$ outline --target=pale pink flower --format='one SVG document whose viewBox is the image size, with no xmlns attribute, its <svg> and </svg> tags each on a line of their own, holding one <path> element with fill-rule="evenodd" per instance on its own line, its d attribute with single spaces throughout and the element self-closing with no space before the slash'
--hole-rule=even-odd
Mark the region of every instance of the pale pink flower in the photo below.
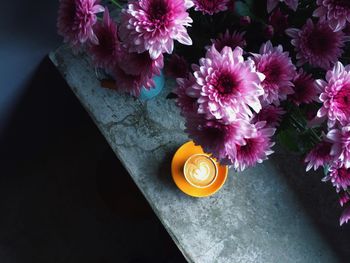
<svg viewBox="0 0 350 263">
<path fill-rule="evenodd" d="M 156 75 L 160 75 L 161 71 L 163 67 L 163 56 L 161 55 L 155 60 L 151 59 L 148 52 L 140 53 L 130 53 L 126 50 L 123 50 L 118 58 L 118 62 L 115 66 L 111 71 L 112 76 L 116 79 L 116 89 L 121 91 L 126 92 L 136 97 L 140 96 L 140 92 L 143 87 L 149 90 L 155 85 L 153 78 Z"/>
<path fill-rule="evenodd" d="M 300 66 L 307 63 L 315 67 L 319 67 L 328 70 L 341 56 L 343 52 L 344 42 L 348 40 L 342 31 L 334 32 L 327 23 L 320 21 L 318 23 L 314 24 L 312 20 L 308 19 L 305 25 L 300 29 L 294 28 L 290 28 L 286 30 L 287 35 L 294 39 L 291 40 L 292 45 L 295 46 L 295 50 L 297 53 L 296 57 L 298 61 L 297 65 Z"/>
<path fill-rule="evenodd" d="M 165 52 L 169 54 L 173 53 L 174 43 L 174 39 L 185 45 L 192 45 L 192 41 L 187 32 L 186 27 L 192 23 L 192 20 L 186 10 L 194 4 L 190 1 L 186 0 L 141 0 L 139 1 L 130 1 L 126 9 L 123 9 L 121 19 L 120 32 L 120 36 L 128 48 L 130 52 L 136 52 L 141 53 L 145 51 L 148 51 L 152 59 L 155 59 Z"/>
<path fill-rule="evenodd" d="M 346 169 L 350 169 L 350 124 L 346 125 L 348 126 L 344 126 L 340 129 L 334 129 L 330 130 L 327 134 L 327 138 L 333 142 L 333 144 L 331 154 L 337 158 L 340 165 L 345 167 Z M 349 170 L 349 174 L 350 176 L 350 172 Z"/>
<path fill-rule="evenodd" d="M 214 44 L 217 51 L 221 52 L 224 47 L 227 46 L 232 48 L 233 49 L 239 46 L 239 47 L 243 48 L 246 46 L 246 42 L 244 37 L 245 33 L 246 32 L 241 32 L 235 31 L 231 34 L 228 29 L 224 34 L 220 33 L 217 39 L 211 39 L 212 44 Z M 210 49 L 211 46 L 208 46 L 205 48 Z"/>
<path fill-rule="evenodd" d="M 331 153 L 332 143 L 329 142 L 324 140 L 315 146 L 308 154 L 305 159 L 305 162 L 308 163 L 307 168 L 306 166 L 306 171 L 308 171 L 312 169 L 316 170 L 320 167 L 330 163 L 334 158 L 330 153 Z"/>
<path fill-rule="evenodd" d="M 350 122 L 350 66 L 343 67 L 343 63 L 337 62 L 333 68 L 333 69 L 328 71 L 326 75 L 326 82 L 320 79 L 316 81 L 319 88 L 322 92 L 319 98 L 323 104 L 317 114 L 317 118 L 321 119 L 327 116 L 328 120 L 328 126 L 333 127 L 338 120 L 343 126 Z"/>
<path fill-rule="evenodd" d="M 342 166 L 341 162 L 337 161 L 330 166 L 329 171 L 326 177 L 325 177 L 321 180 L 325 182 L 327 181 L 331 181 L 332 185 L 335 187 L 337 192 L 343 191 L 347 191 L 348 188 L 349 190 L 350 184 L 350 169 L 343 166 Z"/>
<path fill-rule="evenodd" d="M 314 101 L 318 101 L 318 97 L 320 93 L 320 91 L 314 79 L 313 79 L 311 74 L 308 74 L 301 69 L 300 69 L 298 73 L 294 78 L 292 82 L 293 82 L 294 86 L 293 88 L 295 92 L 287 97 L 295 104 L 299 106 L 301 104 L 308 104 Z"/>
<path fill-rule="evenodd" d="M 201 11 L 203 14 L 207 14 L 212 15 L 215 13 L 216 13 L 228 10 L 230 0 L 193 0 L 195 10 L 197 11 Z"/>
<path fill-rule="evenodd" d="M 174 92 L 177 96 L 176 102 L 177 106 L 181 109 L 181 113 L 184 117 L 187 113 L 195 113 L 198 111 L 198 107 L 197 98 L 192 97 L 187 94 L 187 90 L 193 85 L 195 84 L 196 80 L 192 74 L 193 73 L 189 73 L 188 78 L 179 78 L 175 81 L 177 81 L 177 85 L 175 89 L 174 88 Z"/>
<path fill-rule="evenodd" d="M 262 84 L 264 90 L 264 94 L 262 98 L 262 101 L 268 104 L 274 103 L 278 105 L 281 100 L 286 100 L 287 96 L 288 95 L 293 93 L 293 86 L 292 81 L 296 73 L 296 69 L 292 62 L 288 52 L 283 52 L 282 46 L 273 47 L 271 42 L 269 41 L 261 46 L 260 50 L 260 54 L 251 54 L 254 56 L 252 58 L 255 63 L 257 71 L 265 75 L 265 78 Z"/>
<path fill-rule="evenodd" d="M 68 43 L 75 48 L 77 48 L 82 44 L 86 43 L 88 40 L 97 45 L 98 40 L 94 32 L 93 27 L 97 20 L 96 14 L 104 11 L 103 6 L 99 5 L 100 0 L 60 0 L 57 25 L 59 34 L 64 37 L 64 41 Z"/>
<path fill-rule="evenodd" d="M 172 54 L 169 60 L 166 62 L 165 67 L 165 74 L 170 77 L 177 78 L 185 78 L 188 76 L 189 72 L 189 65 L 185 58 L 176 54 Z"/>
<path fill-rule="evenodd" d="M 224 121 L 230 121 L 236 119 L 238 115 L 252 115 L 250 107 L 256 112 L 260 111 L 261 107 L 259 96 L 263 95 L 263 90 L 260 84 L 264 78 L 263 74 L 256 72 L 253 61 L 244 61 L 242 48 L 238 47 L 233 50 L 229 47 L 224 47 L 222 51 L 218 52 L 213 44 L 207 52 L 205 58 L 200 59 L 199 65 L 193 65 L 194 75 L 196 78 L 196 85 L 193 85 L 189 91 L 192 96 L 198 98 L 199 108 L 198 112 L 205 115 L 209 118 L 221 119 Z"/>
<path fill-rule="evenodd" d="M 247 167 L 251 167 L 259 163 L 261 163 L 269 157 L 266 157 L 274 152 L 271 149 L 274 144 L 271 140 L 271 138 L 274 134 L 276 129 L 274 128 L 265 127 L 266 122 L 258 122 L 254 124 L 256 131 L 253 136 L 250 136 L 250 138 L 245 138 L 245 144 L 236 146 L 237 150 L 237 156 L 232 160 L 234 168 L 239 171 L 244 171 Z"/>
<path fill-rule="evenodd" d="M 341 226 L 346 223 L 348 223 L 349 220 L 350 222 L 350 206 L 348 206 L 343 212 L 340 218 L 340 226 Z"/>
<path fill-rule="evenodd" d="M 343 29 L 346 25 L 347 22 L 350 22 L 350 1 L 346 0 L 317 0 L 316 2 L 319 7 L 314 11 L 313 15 L 320 18 L 322 20 L 326 20 L 327 22 L 334 31 L 338 31 Z"/>
<path fill-rule="evenodd" d="M 341 206 L 342 207 L 350 201 L 350 196 L 348 192 L 344 191 L 345 192 L 341 192 L 339 195 L 339 202 Z"/>
<path fill-rule="evenodd" d="M 225 124 L 216 120 L 208 120 L 202 115 L 195 113 L 189 113 L 186 117 L 186 131 L 191 139 L 198 145 L 202 146 L 204 151 L 211 154 L 223 164 L 232 164 L 232 160 L 236 159 L 237 149 L 237 145 L 245 145 L 245 138 L 249 138 L 253 136 L 256 131 L 255 127 L 246 120 L 242 119 L 236 119 L 229 124 Z"/>
<path fill-rule="evenodd" d="M 103 19 L 103 23 L 97 23 L 94 28 L 95 33 L 98 39 L 98 44 L 90 44 L 88 48 L 89 56 L 90 54 L 94 63 L 97 67 L 101 67 L 106 69 L 110 69 L 114 67 L 117 62 L 118 57 L 120 50 L 120 46 L 121 44 L 118 37 L 117 30 L 117 25 L 110 17 L 108 9 L 106 8 Z"/>
<path fill-rule="evenodd" d="M 285 2 L 285 3 L 288 7 L 294 11 L 296 11 L 298 6 L 298 0 L 267 0 L 267 10 L 269 14 L 276 6 L 277 6 L 278 2 Z"/>
<path fill-rule="evenodd" d="M 263 106 L 259 113 L 255 114 L 255 115 L 252 121 L 255 122 L 262 122 L 262 121 L 266 122 L 266 127 L 269 127 L 274 128 L 278 127 L 282 119 L 282 117 L 286 112 L 281 107 L 273 105 L 265 105 L 267 106 Z"/>
</svg>

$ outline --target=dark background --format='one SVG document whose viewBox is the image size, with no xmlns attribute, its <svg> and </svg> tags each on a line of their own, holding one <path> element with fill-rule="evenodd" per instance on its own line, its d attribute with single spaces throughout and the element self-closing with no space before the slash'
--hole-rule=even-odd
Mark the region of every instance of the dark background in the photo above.
<svg viewBox="0 0 350 263">
<path fill-rule="evenodd" d="M 54 67 L 48 59 L 47 54 L 61 44 L 61 38 L 56 35 L 56 15 L 59 1 L 39 0 L 35 1 L 2 1 L 0 21 L 0 263 L 56 263 L 60 262 L 139 263 L 157 263 L 186 262 L 154 214 L 97 129 Z"/>
</svg>

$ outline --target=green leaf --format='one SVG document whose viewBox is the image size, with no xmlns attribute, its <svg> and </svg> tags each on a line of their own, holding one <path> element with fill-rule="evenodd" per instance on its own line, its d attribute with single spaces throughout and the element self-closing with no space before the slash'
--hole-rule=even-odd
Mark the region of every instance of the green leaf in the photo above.
<svg viewBox="0 0 350 263">
<path fill-rule="evenodd" d="M 235 3 L 235 9 L 236 13 L 240 16 L 252 16 L 249 6 L 246 3 L 239 1 Z"/>
<path fill-rule="evenodd" d="M 283 130 L 278 133 L 277 138 L 280 143 L 281 144 L 289 150 L 295 152 L 299 152 L 298 141 L 298 139 L 295 133 L 294 133 L 290 130 Z"/>
</svg>

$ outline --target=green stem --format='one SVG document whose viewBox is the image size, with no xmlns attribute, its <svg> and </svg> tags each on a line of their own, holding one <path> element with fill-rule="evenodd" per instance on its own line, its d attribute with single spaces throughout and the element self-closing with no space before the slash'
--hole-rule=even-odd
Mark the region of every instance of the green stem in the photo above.
<svg viewBox="0 0 350 263">
<path fill-rule="evenodd" d="M 119 8 L 122 9 L 123 7 L 115 0 L 110 0 L 111 2 Z"/>
</svg>

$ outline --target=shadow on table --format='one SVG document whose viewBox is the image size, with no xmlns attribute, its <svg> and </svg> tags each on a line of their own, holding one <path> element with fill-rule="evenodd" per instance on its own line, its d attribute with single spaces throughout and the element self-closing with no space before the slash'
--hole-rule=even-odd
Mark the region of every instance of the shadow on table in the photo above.
<svg viewBox="0 0 350 263">
<path fill-rule="evenodd" d="M 275 154 L 270 159 L 274 162 L 281 172 L 277 174 L 283 175 L 283 179 L 287 182 L 288 186 L 292 190 L 312 222 L 316 226 L 323 237 L 330 245 L 338 256 L 341 263 L 342 262 L 348 262 L 350 255 L 350 225 L 339 227 L 339 217 L 342 211 L 337 198 L 335 190 L 330 183 L 325 183 L 321 182 L 321 179 L 324 175 L 320 172 L 305 172 L 305 165 L 302 160 L 302 157 L 292 154 L 287 153 L 281 150 L 281 154 Z"/>
<path fill-rule="evenodd" d="M 50 61 L 46 58 L 41 64 L 12 115 L 6 128 L 0 135 L 0 261 L 8 263 L 39 263 L 113 262 L 127 263 L 136 262 L 168 263 L 185 262 L 181 254 L 176 248 L 169 236 L 111 150 L 100 133 Z"/>
</svg>

